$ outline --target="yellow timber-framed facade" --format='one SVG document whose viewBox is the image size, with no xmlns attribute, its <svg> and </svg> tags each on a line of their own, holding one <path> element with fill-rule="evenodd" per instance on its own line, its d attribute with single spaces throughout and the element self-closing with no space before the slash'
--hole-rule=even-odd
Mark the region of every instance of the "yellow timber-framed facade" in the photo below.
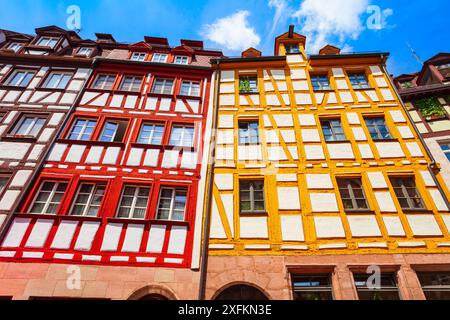
<svg viewBox="0 0 450 320">
<path fill-rule="evenodd" d="M 275 40 L 275 57 L 260 57 L 255 49 L 247 50 L 241 58 L 221 59 L 216 62 L 218 77 L 216 140 L 209 226 L 209 261 L 206 285 L 206 299 L 232 297 L 231 289 L 245 285 L 260 291 L 266 298 L 290 299 L 302 296 L 295 292 L 294 276 L 328 274 L 333 299 L 361 299 L 355 274 L 366 272 L 367 266 L 378 265 L 382 273 L 392 274 L 401 299 L 421 299 L 425 297 L 417 279 L 416 270 L 450 270 L 450 215 L 448 205 L 449 193 L 439 173 L 439 165 L 434 163 L 403 107 L 384 66 L 388 55 L 380 53 L 366 54 L 340 54 L 337 48 L 327 45 L 319 55 L 306 56 L 305 37 L 291 30 Z"/>
</svg>

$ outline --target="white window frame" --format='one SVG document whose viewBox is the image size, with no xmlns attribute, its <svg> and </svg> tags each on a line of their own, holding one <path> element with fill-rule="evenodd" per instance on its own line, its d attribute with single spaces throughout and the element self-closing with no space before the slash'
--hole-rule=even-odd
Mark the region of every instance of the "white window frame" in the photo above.
<svg viewBox="0 0 450 320">
<path fill-rule="evenodd" d="M 23 46 L 22 43 L 18 42 L 12 42 L 8 45 L 7 49 L 13 50 L 13 51 L 17 53 L 20 49 L 22 49 Z"/>
<path fill-rule="evenodd" d="M 158 199 L 158 201 L 156 219 L 159 221 L 185 221 L 186 219 L 186 214 L 189 196 L 189 193 L 188 188 L 184 187 L 161 187 Z M 174 209 L 175 203 L 176 194 L 177 190 L 182 190 L 186 192 L 186 200 L 184 210 L 183 219 L 181 220 L 173 220 Z M 171 199 L 171 203 L 169 211 L 169 217 L 166 219 L 161 219 L 159 218 L 160 214 L 160 206 L 163 190 L 171 190 L 172 192 Z"/>
<path fill-rule="evenodd" d="M 130 60 L 135 61 L 145 61 L 147 54 L 144 52 L 133 52 L 130 58 Z"/>
<path fill-rule="evenodd" d="M 160 144 L 162 144 L 162 141 L 164 137 L 164 126 L 160 124 L 156 123 L 142 123 L 141 128 L 138 135 L 138 141 L 136 142 L 143 144 L 155 145 L 156 144 L 152 142 L 153 140 L 156 129 L 156 127 L 162 127 L 163 129 L 163 137 L 162 135 Z M 140 142 L 141 135 L 144 127 L 146 125 L 152 126 L 151 134 L 147 142 L 146 143 Z"/>
<path fill-rule="evenodd" d="M 189 96 L 198 97 L 200 96 L 201 86 L 200 82 L 199 81 L 183 80 L 180 89 L 180 95 L 184 95 Z M 190 85 L 189 86 L 188 94 L 184 94 L 182 93 L 183 85 L 185 85 L 186 84 Z M 192 94 L 193 86 L 194 84 L 198 84 L 198 94 Z"/>
<path fill-rule="evenodd" d="M 151 93 L 156 94 L 166 94 L 170 95 L 173 94 L 174 87 L 175 85 L 175 81 L 174 79 L 164 78 L 155 78 L 152 87 Z M 154 91 L 156 86 L 157 81 L 163 81 L 162 89 L 161 92 L 156 92 Z M 172 83 L 170 87 L 171 88 L 170 93 L 165 93 L 165 90 L 167 86 L 167 82 L 169 82 L 170 81 Z"/>
<path fill-rule="evenodd" d="M 51 48 L 54 48 L 57 44 L 59 40 L 60 39 L 56 37 L 44 36 L 42 37 L 40 37 L 36 44 L 39 46 L 43 46 Z M 48 45 L 53 41 L 55 41 L 54 45 Z"/>
<path fill-rule="evenodd" d="M 141 88 L 142 88 L 143 78 L 142 76 L 130 75 L 124 75 L 121 82 L 119 87 L 119 91 L 136 92 L 140 92 Z M 130 83 L 128 88 L 124 88 L 125 82 L 125 81 L 127 78 L 131 78 L 132 80 L 132 82 Z M 139 81 L 139 89 L 137 90 L 132 90 L 134 86 L 136 81 Z"/>
<path fill-rule="evenodd" d="M 56 192 L 56 190 L 60 184 L 66 184 L 66 190 L 67 192 L 68 182 L 66 181 L 46 180 L 42 180 L 40 184 L 39 189 L 34 198 L 30 206 L 29 213 L 32 214 L 39 214 L 53 216 L 57 215 L 58 211 L 59 208 L 64 199 L 64 196 L 59 203 L 55 213 L 48 213 L 46 212 L 48 208 L 52 202 L 50 201 L 54 196 Z M 45 183 L 48 183 L 46 182 L 53 183 L 54 183 L 54 185 L 47 200 L 46 201 L 44 206 L 42 212 L 36 213 L 38 212 L 33 212 L 31 211 L 35 204 L 39 195 L 40 194 Z"/>
<path fill-rule="evenodd" d="M 78 50 L 77 54 L 79 55 L 83 55 L 87 57 L 91 55 L 93 51 L 93 48 L 87 47 L 80 47 Z"/>
<path fill-rule="evenodd" d="M 74 73 L 69 72 L 59 71 L 53 71 L 49 73 L 49 74 L 46 78 L 46 79 L 43 85 L 43 88 L 52 89 L 66 89 L 68 85 L 72 78 L 73 74 Z M 52 77 L 58 75 L 60 76 L 56 83 L 56 87 L 50 87 L 48 86 Z M 67 82 L 64 86 L 60 86 L 64 77 L 65 76 L 69 76 L 69 80 Z"/>
<path fill-rule="evenodd" d="M 72 139 L 70 140 L 77 141 L 90 141 L 92 138 L 95 128 L 93 131 L 90 136 L 88 140 L 81 140 L 80 138 L 84 135 L 86 130 L 88 126 L 88 121 L 94 121 L 95 123 L 95 125 L 97 125 L 97 121 L 96 119 L 82 118 L 75 118 L 70 131 L 69 132 L 69 140 L 76 125 L 77 121 L 86 121 L 86 123 L 80 128 L 82 128 L 78 134 L 77 139 Z"/>
<path fill-rule="evenodd" d="M 166 53 L 159 53 L 157 52 L 153 54 L 152 58 L 152 62 L 161 63 L 166 63 L 168 58 L 168 54 Z M 163 58 L 165 59 L 160 59 Z"/>
<path fill-rule="evenodd" d="M 188 65 L 189 63 L 189 57 L 187 56 L 175 56 L 174 60 L 174 64 L 184 65 Z"/>
<path fill-rule="evenodd" d="M 18 70 L 14 70 L 12 74 L 10 75 L 6 81 L 6 85 L 10 86 L 19 87 L 26 87 L 30 84 L 34 77 L 36 72 L 35 71 L 20 69 L 16 69 Z M 12 80 L 20 73 L 24 73 L 23 74 L 19 79 L 19 81 L 17 81 L 17 84 L 11 84 Z M 32 78 L 29 81 L 29 82 L 24 85 L 23 82 L 28 74 L 32 74 Z"/>
<path fill-rule="evenodd" d="M 116 214 L 117 219 L 128 219 L 141 220 L 145 220 L 146 218 L 150 200 L 150 196 L 151 188 L 150 186 L 138 185 L 130 185 L 124 184 L 122 188 L 122 190 L 121 195 Z M 136 208 L 136 204 L 139 192 L 141 188 L 144 189 L 149 189 L 149 197 L 145 208 L 144 217 L 140 218 L 135 218 L 134 216 L 134 212 Z M 126 208 L 130 208 L 130 212 L 128 216 L 129 217 L 120 217 L 119 214 L 125 190 L 127 187 L 134 188 L 136 188 L 135 189 L 133 197 L 133 203 L 132 201 L 131 207 L 126 206 Z M 144 207 L 137 207 L 142 209 Z"/>
<path fill-rule="evenodd" d="M 98 213 L 100 212 L 106 191 L 106 184 L 98 183 L 81 182 L 79 186 L 76 194 L 73 201 L 70 211 L 70 216 L 80 216 L 94 217 L 98 217 Z M 92 202 L 97 191 L 99 187 L 103 187 L 105 189 L 101 202 L 98 206 L 98 210 L 96 216 L 88 216 L 87 214 L 92 206 Z M 76 201 L 80 193 L 81 189 L 83 185 L 92 185 L 93 187 L 92 191 L 90 193 L 86 203 L 77 203 Z M 76 205 L 81 205 L 85 206 L 82 214 L 80 215 L 73 215 L 73 211 Z"/>
<path fill-rule="evenodd" d="M 177 124 L 172 126 L 170 135 L 169 140 L 169 145 L 176 147 L 191 148 L 193 148 L 195 145 L 195 126 L 189 125 L 177 125 Z M 183 142 L 186 132 L 186 128 L 193 129 L 193 131 L 192 142 L 190 146 L 187 146 L 179 144 L 172 144 L 172 136 L 174 128 L 182 128 L 183 130 L 179 140 L 178 143 Z"/>
<path fill-rule="evenodd" d="M 31 123 L 26 129 L 24 134 L 20 134 L 20 136 L 31 136 L 30 134 L 33 130 L 36 125 L 36 124 L 39 119 L 43 119 L 44 123 L 38 131 L 36 135 L 33 137 L 37 137 L 41 131 L 44 126 L 46 119 L 46 118 L 42 116 L 42 117 L 31 115 L 23 115 L 16 124 L 11 132 L 12 135 L 18 135 L 18 133 L 17 133 L 27 118 L 31 118 L 33 119 Z"/>
<path fill-rule="evenodd" d="M 117 78 L 117 75 L 115 74 L 98 74 L 95 79 L 92 86 L 92 89 L 100 90 L 112 90 L 114 87 L 115 82 Z M 105 87 L 108 82 L 109 78 L 113 78 L 114 80 L 111 86 L 111 88 L 107 88 L 105 89 Z M 98 81 L 99 83 L 99 78 L 105 76 L 107 77 L 105 81 L 104 80 L 99 88 L 97 85 Z"/>
</svg>

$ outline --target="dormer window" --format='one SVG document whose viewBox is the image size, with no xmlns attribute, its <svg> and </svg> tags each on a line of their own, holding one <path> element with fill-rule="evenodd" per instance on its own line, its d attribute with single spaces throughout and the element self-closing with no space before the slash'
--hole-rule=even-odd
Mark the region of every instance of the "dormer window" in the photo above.
<svg viewBox="0 0 450 320">
<path fill-rule="evenodd" d="M 299 45 L 297 44 L 286 44 L 284 45 L 286 53 L 287 54 L 295 54 L 300 53 Z"/>
<path fill-rule="evenodd" d="M 88 57 L 89 56 L 92 54 L 93 50 L 94 49 L 86 47 L 82 47 L 78 50 L 77 54 L 79 55 Z"/>
<path fill-rule="evenodd" d="M 152 58 L 152 62 L 162 63 L 166 63 L 168 56 L 168 54 L 160 53 L 154 53 Z"/>
<path fill-rule="evenodd" d="M 53 48 L 55 47 L 58 41 L 58 38 L 48 37 L 41 37 L 37 43 L 38 46 L 43 46 Z"/>
<path fill-rule="evenodd" d="M 140 52 L 134 52 L 131 56 L 130 60 L 135 61 L 145 61 L 146 55 L 146 53 Z"/>
<path fill-rule="evenodd" d="M 400 84 L 402 88 L 409 88 L 413 87 L 413 83 L 410 81 L 405 81 Z"/>
<path fill-rule="evenodd" d="M 8 47 L 7 48 L 7 49 L 12 50 L 17 53 L 22 47 L 22 44 L 17 42 L 14 42 L 10 43 Z"/>
<path fill-rule="evenodd" d="M 189 58 L 186 56 L 176 56 L 174 60 L 174 63 L 177 64 L 187 65 L 188 63 Z"/>
</svg>

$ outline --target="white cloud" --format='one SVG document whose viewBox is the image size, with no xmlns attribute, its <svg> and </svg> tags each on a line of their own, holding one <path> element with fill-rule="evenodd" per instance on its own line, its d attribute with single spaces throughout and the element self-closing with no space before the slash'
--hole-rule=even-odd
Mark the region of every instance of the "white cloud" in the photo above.
<svg viewBox="0 0 450 320">
<path fill-rule="evenodd" d="M 298 19 L 298 23 L 302 26 L 301 31 L 308 39 L 307 49 L 311 52 L 318 52 L 322 47 L 331 42 L 337 41 L 336 45 L 345 46 L 348 39 L 356 40 L 364 29 L 362 18 L 369 4 L 369 0 L 330 0 L 326 1 L 308 0 L 304 0 L 297 11 L 292 16 Z"/>
<path fill-rule="evenodd" d="M 290 14 L 288 13 L 291 9 L 289 5 L 289 0 L 269 0 L 268 5 L 270 8 L 274 8 L 275 9 L 275 13 L 273 19 L 272 25 L 270 30 L 269 35 L 273 35 L 278 25 L 283 19 L 287 19 L 287 18 Z"/>
<path fill-rule="evenodd" d="M 249 11 L 241 10 L 231 15 L 218 19 L 212 24 L 207 24 L 203 26 L 202 35 L 207 39 L 221 45 L 230 50 L 237 51 L 246 49 L 250 47 L 254 47 L 258 46 L 261 40 L 260 36 L 256 32 L 254 28 L 250 26 L 248 21 Z"/>
</svg>

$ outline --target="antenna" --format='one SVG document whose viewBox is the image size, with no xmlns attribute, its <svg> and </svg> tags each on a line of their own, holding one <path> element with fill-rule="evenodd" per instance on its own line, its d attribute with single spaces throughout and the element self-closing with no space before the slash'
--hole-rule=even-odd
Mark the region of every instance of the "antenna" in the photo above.
<svg viewBox="0 0 450 320">
<path fill-rule="evenodd" d="M 409 43 L 410 42 L 406 42 L 406 43 L 408 47 L 411 51 L 414 57 L 419 63 L 421 65 L 423 65 L 423 62 L 418 55 L 414 49 Z"/>
</svg>

